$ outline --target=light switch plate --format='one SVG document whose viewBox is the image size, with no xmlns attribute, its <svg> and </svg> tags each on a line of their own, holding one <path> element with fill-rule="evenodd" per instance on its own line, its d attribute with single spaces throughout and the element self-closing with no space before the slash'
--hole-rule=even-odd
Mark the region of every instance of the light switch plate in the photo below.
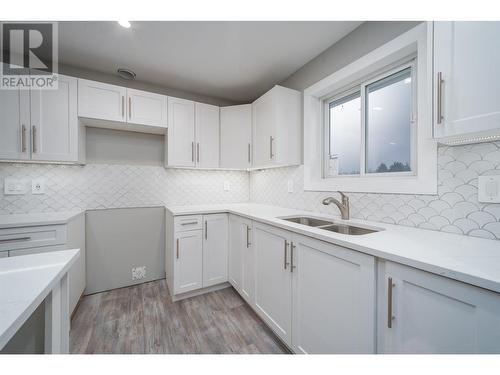
<svg viewBox="0 0 500 375">
<path fill-rule="evenodd" d="M 493 175 L 489 176 L 478 176 L 478 198 L 479 202 L 492 203 L 500 203 L 500 175 Z"/>
<path fill-rule="evenodd" d="M 28 183 L 27 179 L 6 178 L 4 180 L 4 194 L 7 195 L 23 195 L 27 193 L 28 187 L 27 189 Z"/>
<path fill-rule="evenodd" d="M 43 178 L 32 179 L 32 194 L 45 194 L 45 179 Z"/>
<path fill-rule="evenodd" d="M 289 193 L 293 193 L 294 191 L 294 187 L 293 180 L 288 180 L 287 187 L 288 194 Z"/>
</svg>

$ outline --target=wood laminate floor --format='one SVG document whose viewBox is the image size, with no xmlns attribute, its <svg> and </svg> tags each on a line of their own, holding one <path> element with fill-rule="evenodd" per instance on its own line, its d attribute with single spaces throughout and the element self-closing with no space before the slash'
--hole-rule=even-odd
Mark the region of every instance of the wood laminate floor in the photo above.
<svg viewBox="0 0 500 375">
<path fill-rule="evenodd" d="M 70 353 L 239 353 L 243 354 L 256 353 L 289 353 L 271 331 L 233 289 L 229 288 L 176 302 L 171 301 L 165 280 L 151 282 L 83 297 L 72 321 L 70 336 Z"/>
</svg>

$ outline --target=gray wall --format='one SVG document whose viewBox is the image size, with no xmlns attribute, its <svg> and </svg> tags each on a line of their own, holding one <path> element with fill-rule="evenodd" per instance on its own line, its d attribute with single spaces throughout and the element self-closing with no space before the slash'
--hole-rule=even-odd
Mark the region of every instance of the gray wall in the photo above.
<svg viewBox="0 0 500 375">
<path fill-rule="evenodd" d="M 132 208 L 93 210 L 86 211 L 86 272 L 87 280 L 85 294 L 89 294 L 159 279 L 165 278 L 165 211 L 163 207 L 155 207 L 151 208 Z M 132 280 L 132 267 L 146 266 L 146 278 L 138 280 Z"/>
<path fill-rule="evenodd" d="M 377 48 L 420 23 L 421 22 L 385 21 L 374 21 L 372 22 L 365 22 L 353 31 L 302 67 L 281 83 L 280 85 L 301 91 L 359 58 L 371 51 Z"/>
<path fill-rule="evenodd" d="M 164 156 L 164 135 L 149 134 L 126 131 L 87 127 L 86 132 L 86 163 L 116 164 L 141 165 L 156 166 L 163 166 Z"/>
<path fill-rule="evenodd" d="M 103 82 L 107 83 L 156 93 L 195 101 L 220 106 L 226 106 L 236 104 L 238 103 L 224 99 L 208 96 L 195 94 L 183 91 L 161 86 L 146 82 L 134 81 L 128 81 L 119 77 L 118 74 L 112 75 L 104 73 L 61 64 L 59 67 L 59 73 L 70 76 Z"/>
</svg>

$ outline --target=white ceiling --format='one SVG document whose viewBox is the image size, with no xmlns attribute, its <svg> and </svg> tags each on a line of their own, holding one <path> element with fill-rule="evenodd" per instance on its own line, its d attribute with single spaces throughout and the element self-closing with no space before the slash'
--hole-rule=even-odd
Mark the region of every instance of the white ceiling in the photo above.
<svg viewBox="0 0 500 375">
<path fill-rule="evenodd" d="M 239 102 L 249 102 L 289 76 L 306 63 L 357 27 L 361 22 L 332 21 L 324 22 L 131 22 L 132 27 L 128 29 L 123 28 L 113 21 L 107 22 L 59 22 L 59 63 L 114 75 L 119 67 L 128 68 L 136 72 L 138 81 L 149 83 L 198 94 L 207 95 Z"/>
</svg>

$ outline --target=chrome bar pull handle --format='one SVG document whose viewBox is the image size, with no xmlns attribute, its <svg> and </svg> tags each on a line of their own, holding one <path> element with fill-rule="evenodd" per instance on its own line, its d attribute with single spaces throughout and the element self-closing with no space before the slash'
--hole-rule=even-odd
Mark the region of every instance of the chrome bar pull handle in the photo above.
<svg viewBox="0 0 500 375">
<path fill-rule="evenodd" d="M 251 145 L 252 144 L 248 143 L 248 163 L 252 162 L 251 161 Z"/>
<path fill-rule="evenodd" d="M 289 263 L 287 258 L 288 254 L 288 242 L 286 239 L 284 242 L 284 269 L 286 270 Z"/>
<path fill-rule="evenodd" d="M 246 247 L 249 248 L 251 244 L 250 241 L 250 237 L 249 233 L 251 229 L 250 228 L 247 224 L 246 226 Z"/>
<path fill-rule="evenodd" d="M 28 237 L 9 238 L 5 239 L 0 239 L 0 243 L 18 242 L 21 241 L 27 241 L 31 240 L 31 237 L 27 236 Z"/>
<path fill-rule="evenodd" d="M 179 238 L 177 238 L 176 243 L 176 258 L 179 259 Z"/>
<path fill-rule="evenodd" d="M 194 153 L 195 155 L 194 148 L 194 142 L 191 143 L 192 153 L 191 151 L 192 157 L 192 161 L 194 164 L 195 158 Z"/>
<path fill-rule="evenodd" d="M 297 267 L 294 264 L 294 250 L 296 247 L 292 241 L 290 244 L 290 272 L 294 272 L 292 271 Z"/>
<path fill-rule="evenodd" d="M 206 219 L 205 222 L 205 239 L 208 239 L 208 225 Z"/>
<path fill-rule="evenodd" d="M 437 124 L 442 124 L 443 118 L 443 113 L 442 109 L 443 101 L 442 103 L 443 97 L 443 85 L 444 81 L 442 77 L 442 72 L 438 72 L 437 77 L 437 115 L 436 113 L 437 120 Z"/>
<path fill-rule="evenodd" d="M 36 138 L 36 126 L 33 125 L 32 128 L 32 151 L 33 153 L 37 153 L 38 149 L 37 151 Z"/>
<path fill-rule="evenodd" d="M 273 159 L 274 155 L 273 150 L 273 145 L 274 137 L 272 136 L 270 136 L 270 159 Z"/>
<path fill-rule="evenodd" d="M 393 289 L 395 285 L 392 280 L 392 277 L 388 277 L 388 295 L 387 320 L 387 324 L 388 328 L 392 328 L 392 321 L 394 320 L 393 311 L 392 301 L 393 297 Z"/>
<path fill-rule="evenodd" d="M 27 148 L 26 147 L 26 127 L 23 123 L 22 125 L 21 140 L 21 150 L 23 153 L 26 152 Z"/>
<path fill-rule="evenodd" d="M 128 105 L 129 119 L 131 119 L 132 115 L 132 104 L 131 97 L 129 97 L 128 100 Z"/>
<path fill-rule="evenodd" d="M 124 118 L 125 114 L 125 98 L 126 97 L 122 96 L 121 106 L 122 112 L 121 110 L 122 114 L 122 118 Z"/>
<path fill-rule="evenodd" d="M 199 164 L 200 160 L 200 143 L 197 143 L 197 161 Z"/>
</svg>

